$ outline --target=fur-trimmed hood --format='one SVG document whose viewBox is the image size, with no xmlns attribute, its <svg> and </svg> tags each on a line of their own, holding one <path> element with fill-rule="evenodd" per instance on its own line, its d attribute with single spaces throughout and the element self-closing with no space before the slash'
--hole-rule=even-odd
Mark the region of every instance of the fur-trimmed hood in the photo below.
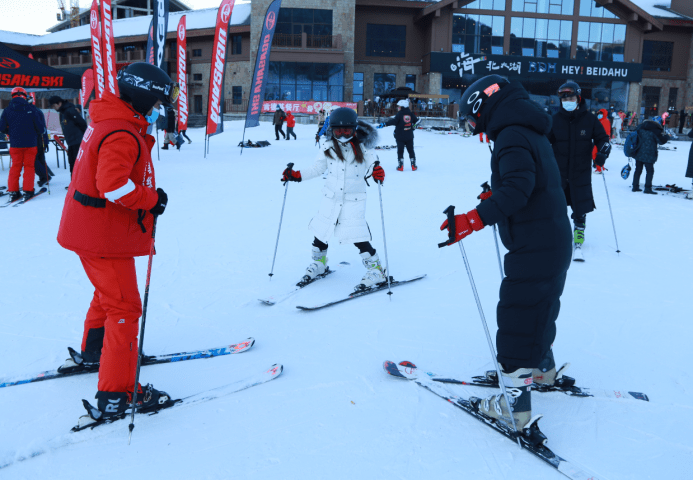
<svg viewBox="0 0 693 480">
<path fill-rule="evenodd" d="M 376 129 L 371 125 L 362 120 L 358 120 L 357 125 L 356 132 L 356 136 L 363 145 L 369 150 L 373 148 L 377 145 L 378 139 L 378 133 Z M 333 136 L 332 126 L 329 127 L 325 134 L 328 139 L 331 139 Z"/>
</svg>

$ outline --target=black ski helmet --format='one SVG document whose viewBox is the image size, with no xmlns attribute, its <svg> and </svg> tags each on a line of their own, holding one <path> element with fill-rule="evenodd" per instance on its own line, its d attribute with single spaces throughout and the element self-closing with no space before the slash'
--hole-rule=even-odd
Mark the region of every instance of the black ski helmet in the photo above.
<svg viewBox="0 0 693 480">
<path fill-rule="evenodd" d="M 460 107 L 459 114 L 460 118 L 466 118 L 468 122 L 475 130 L 474 134 L 481 133 L 476 131 L 483 108 L 491 96 L 509 83 L 506 77 L 494 74 L 482 78 L 470 85 L 464 93 L 460 101 Z"/>
<path fill-rule="evenodd" d="M 578 98 L 578 103 L 582 102 L 581 101 L 581 89 L 579 85 L 575 82 L 569 81 L 560 86 L 557 93 L 560 99 L 568 97 L 576 95 Z"/>
<path fill-rule="evenodd" d="M 117 78 L 120 96 L 123 100 L 131 102 L 134 109 L 142 115 L 146 115 L 159 100 L 166 106 L 171 106 L 176 102 L 179 92 L 179 87 L 162 69 L 147 63 L 139 62 L 134 63 L 119 71 Z"/>
<path fill-rule="evenodd" d="M 358 117 L 356 112 L 352 109 L 344 107 L 340 107 L 332 111 L 329 118 L 330 124 L 330 135 L 339 141 L 345 143 L 354 137 L 358 123 Z M 335 135 L 335 129 L 348 129 L 352 129 L 351 135 L 347 136 L 340 135 L 340 136 Z"/>
</svg>

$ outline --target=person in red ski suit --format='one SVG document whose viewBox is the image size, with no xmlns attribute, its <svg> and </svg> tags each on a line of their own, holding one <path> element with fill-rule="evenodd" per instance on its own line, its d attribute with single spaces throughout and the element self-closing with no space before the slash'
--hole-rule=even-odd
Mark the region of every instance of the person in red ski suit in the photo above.
<svg viewBox="0 0 693 480">
<path fill-rule="evenodd" d="M 97 407 L 86 408 L 90 415 L 80 418 L 80 425 L 123 413 L 132 402 L 135 381 L 138 349 L 138 325 L 142 310 L 138 288 L 134 257 L 148 255 L 151 247 L 154 216 L 163 214 L 168 199 L 164 191 L 156 186 L 151 150 L 156 140 L 146 133 L 148 126 L 157 120 L 159 104 L 172 104 L 177 96 L 177 86 L 160 68 L 144 63 L 135 63 L 118 72 L 119 98 L 109 93 L 91 103 L 90 111 L 92 122 L 85 133 L 75 164 L 72 181 L 66 197 L 57 239 L 61 246 L 77 254 L 88 277 L 95 289 L 86 317 L 80 354 L 70 349 L 71 358 L 58 370 L 66 372 L 79 369 L 99 367 Z M 148 385 L 142 395 L 138 392 L 138 408 L 154 407 L 171 399 L 166 394 Z"/>
<path fill-rule="evenodd" d="M 608 137 L 611 138 L 611 122 L 610 124 L 608 113 L 606 109 L 600 109 L 597 114 L 597 117 L 602 125 Z M 594 163 L 598 152 L 597 146 L 594 146 L 592 152 L 593 165 L 596 167 L 595 173 L 599 174 L 603 174 L 604 168 L 603 166 L 600 166 Z"/>
<path fill-rule="evenodd" d="M 286 118 L 287 125 L 287 129 L 286 140 L 289 141 L 292 134 L 295 140 L 297 139 L 297 138 L 293 130 L 295 126 L 296 122 L 295 118 L 291 112 L 288 112 Z"/>
</svg>

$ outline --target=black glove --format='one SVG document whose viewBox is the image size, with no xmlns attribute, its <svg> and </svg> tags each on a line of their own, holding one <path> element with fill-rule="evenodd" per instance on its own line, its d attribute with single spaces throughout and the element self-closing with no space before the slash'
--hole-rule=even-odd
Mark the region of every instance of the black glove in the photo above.
<svg viewBox="0 0 693 480">
<path fill-rule="evenodd" d="M 292 169 L 293 163 L 292 165 L 286 168 L 283 172 L 283 173 L 281 181 L 284 182 L 292 181 L 297 182 L 301 182 L 302 180 L 301 174 L 300 171 L 293 171 Z"/>
<path fill-rule="evenodd" d="M 44 153 L 48 153 L 49 151 L 49 147 L 47 144 L 44 149 Z"/>
<path fill-rule="evenodd" d="M 598 167 L 603 167 L 607 158 L 607 155 L 599 151 L 596 155 L 595 162 L 594 160 L 595 165 L 600 166 Z"/>
<path fill-rule="evenodd" d="M 150 211 L 151 214 L 157 216 L 162 215 L 166 209 L 168 197 L 162 188 L 157 188 L 158 199 L 156 204 Z"/>
</svg>

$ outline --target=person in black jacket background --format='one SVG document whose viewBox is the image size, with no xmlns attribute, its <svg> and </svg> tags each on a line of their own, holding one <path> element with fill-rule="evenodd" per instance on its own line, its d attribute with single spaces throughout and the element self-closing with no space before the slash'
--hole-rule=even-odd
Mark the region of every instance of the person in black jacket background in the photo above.
<svg viewBox="0 0 693 480">
<path fill-rule="evenodd" d="M 563 190 L 568 204 L 572 209 L 572 217 L 574 224 L 574 243 L 581 245 L 584 241 L 584 233 L 586 222 L 586 214 L 594 210 L 595 206 L 592 190 L 592 150 L 595 145 L 598 151 L 594 164 L 603 166 L 611 150 L 609 137 L 597 117 L 589 111 L 583 98 L 578 83 L 568 82 L 560 87 L 558 93 L 561 100 L 561 110 L 553 116 L 553 125 L 548 135 L 560 172 Z"/>
<path fill-rule="evenodd" d="M 412 172 L 417 170 L 416 160 L 414 150 L 414 131 L 415 125 L 418 121 L 418 117 L 412 113 L 409 107 L 409 101 L 406 99 L 398 101 L 399 110 L 396 116 L 388 120 L 384 125 L 387 126 L 395 126 L 394 136 L 397 144 L 398 163 L 397 170 L 403 172 L 403 157 L 405 146 L 411 163 Z"/>
<path fill-rule="evenodd" d="M 54 175 L 47 165 L 45 155 L 49 150 L 49 142 L 47 129 L 45 121 L 45 117 L 40 109 L 36 108 L 36 114 L 41 130 L 37 136 L 37 152 L 34 165 L 35 171 L 39 178 L 38 186 L 42 187 L 47 184 Z M 32 96 L 29 96 L 27 100 L 29 104 L 34 105 L 34 100 Z"/>
<path fill-rule="evenodd" d="M 687 167 L 685 175 L 688 178 L 692 178 L 693 180 L 693 144 L 692 142 L 691 148 L 689 152 L 689 155 Z M 688 136 L 693 139 L 693 129 L 692 129 L 688 132 Z"/>
<path fill-rule="evenodd" d="M 657 194 L 652 189 L 652 183 L 654 172 L 654 164 L 658 158 L 658 145 L 666 144 L 670 137 L 664 131 L 663 125 L 658 122 L 651 120 L 646 120 L 636 129 L 638 136 L 638 146 L 637 151 L 632 155 L 636 162 L 636 166 L 633 177 L 633 184 L 632 191 L 637 192 L 642 191 L 640 188 L 640 178 L 644 166 L 646 170 L 645 194 Z"/>
<path fill-rule="evenodd" d="M 65 140 L 68 146 L 68 160 L 70 167 L 70 173 L 72 174 L 83 136 L 87 128 L 86 122 L 81 116 L 75 107 L 72 103 L 57 96 L 53 96 L 48 100 L 51 107 L 59 113 L 60 121 L 61 126 Z"/>
<path fill-rule="evenodd" d="M 551 128 L 551 117 L 529 99 L 529 95 L 519 82 L 508 83 L 507 79 L 498 75 L 490 75 L 477 81 L 466 90 L 460 102 L 460 110 L 474 130 L 475 135 L 484 132 L 495 142 L 491 162 L 491 191 L 480 194 L 481 203 L 469 213 L 455 216 L 455 224 L 442 223 L 441 230 L 449 228 L 449 245 L 486 226 L 497 224 L 502 242 L 508 250 L 504 260 L 506 277 L 502 280 L 497 311 L 497 358 L 502 367 L 502 382 L 513 391 L 513 414 L 519 431 L 531 418 L 530 386 L 532 382 L 553 385 L 556 379 L 556 368 L 551 346 L 556 335 L 556 321 L 560 308 L 560 301 L 572 255 L 570 224 L 566 216 L 567 202 L 561 187 L 561 178 L 551 146 L 546 137 Z M 475 400 L 480 411 L 494 418 L 501 418 L 492 405 L 501 405 L 504 417 L 509 418 L 507 405 L 499 395 L 485 401 Z"/>
</svg>

